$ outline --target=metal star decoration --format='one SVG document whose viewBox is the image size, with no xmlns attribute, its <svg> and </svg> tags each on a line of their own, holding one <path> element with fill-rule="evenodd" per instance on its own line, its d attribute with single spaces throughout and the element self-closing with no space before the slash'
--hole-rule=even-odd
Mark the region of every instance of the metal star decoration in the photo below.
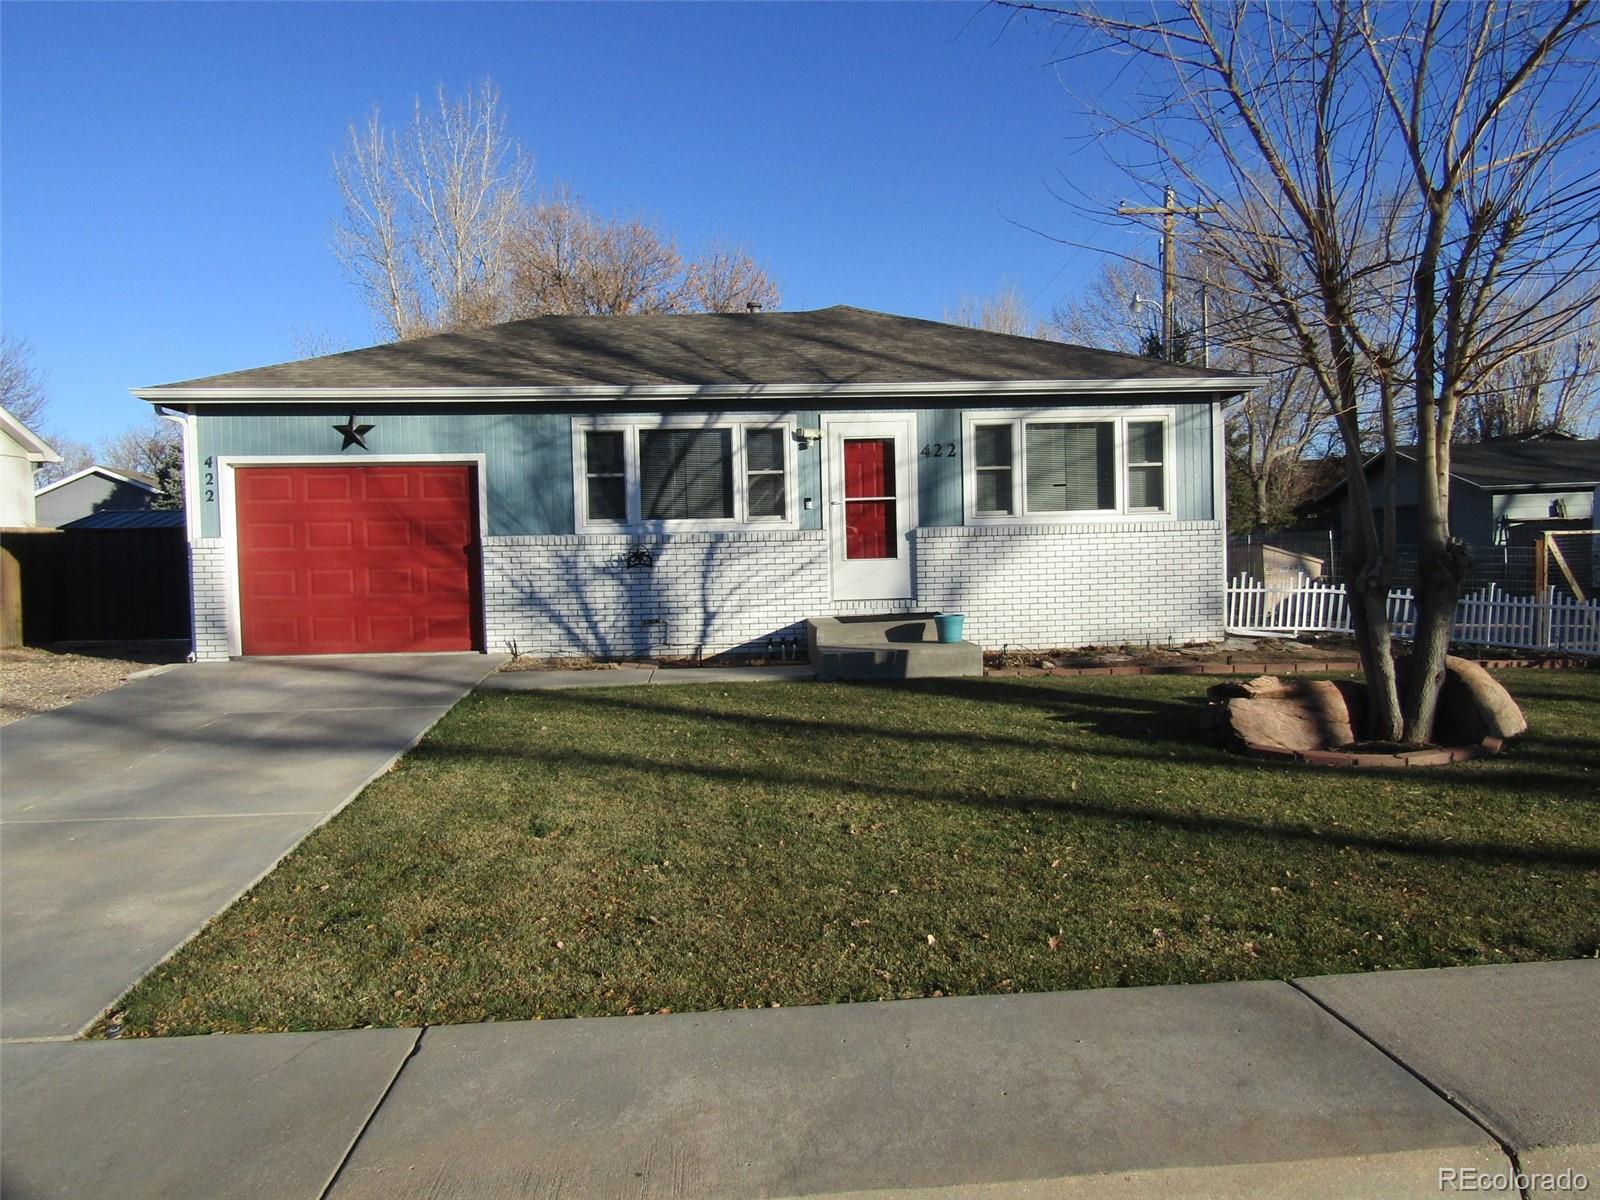
<svg viewBox="0 0 1600 1200">
<path fill-rule="evenodd" d="M 332 428 L 344 438 L 340 450 L 342 451 L 356 445 L 363 449 L 369 449 L 365 440 L 365 435 L 376 427 L 371 424 L 356 424 L 356 417 L 352 414 L 345 424 L 335 424 Z"/>
</svg>

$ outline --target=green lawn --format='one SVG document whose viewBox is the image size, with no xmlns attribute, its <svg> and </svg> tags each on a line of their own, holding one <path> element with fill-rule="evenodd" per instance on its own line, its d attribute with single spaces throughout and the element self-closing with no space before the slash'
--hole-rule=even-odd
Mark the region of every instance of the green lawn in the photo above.
<svg viewBox="0 0 1600 1200">
<path fill-rule="evenodd" d="M 953 680 L 901 685 L 744 684 L 471 695 L 418 748 L 123 1000 L 126 1033 L 159 1034 L 420 1024 L 1218 980 L 1594 955 L 1600 947 L 1600 670 L 1503 674 L 1527 710 L 1533 732 L 1504 757 L 1424 772 L 1331 772 L 1245 760 L 1214 747 L 1197 731 L 1206 680 L 1190 677 Z"/>
</svg>

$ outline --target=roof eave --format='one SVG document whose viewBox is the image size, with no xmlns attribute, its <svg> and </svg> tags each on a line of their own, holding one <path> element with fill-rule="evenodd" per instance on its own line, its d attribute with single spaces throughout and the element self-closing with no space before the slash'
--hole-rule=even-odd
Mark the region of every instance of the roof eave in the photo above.
<svg viewBox="0 0 1600 1200">
<path fill-rule="evenodd" d="M 35 498 L 91 475 L 97 475 L 141 489 L 153 495 L 159 494 L 160 489 L 119 470 L 98 465 L 92 465 L 37 489 L 34 494 Z"/>
<path fill-rule="evenodd" d="M 572 402 L 645 401 L 655 400 L 880 399 L 923 397 L 997 397 L 1122 393 L 1186 393 L 1231 396 L 1264 385 L 1263 376 L 1217 376 L 1114 379 L 913 382 L 907 383 L 812 383 L 615 385 L 392 387 L 234 387 L 173 385 L 131 389 L 131 395 L 153 404 L 175 406 L 200 403 L 319 403 L 331 400 L 394 403 L 465 403 L 489 401 Z"/>
</svg>

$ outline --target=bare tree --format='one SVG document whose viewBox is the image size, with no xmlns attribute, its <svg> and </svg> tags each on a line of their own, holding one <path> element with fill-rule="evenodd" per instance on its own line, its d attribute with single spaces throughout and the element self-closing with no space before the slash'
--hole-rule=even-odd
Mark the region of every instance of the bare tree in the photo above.
<svg viewBox="0 0 1600 1200">
<path fill-rule="evenodd" d="M 319 357 L 343 352 L 352 349 L 345 338 L 326 329 L 309 326 L 294 325 L 289 332 L 290 344 L 296 358 Z"/>
<path fill-rule="evenodd" d="M 1026 337 L 1049 338 L 1052 332 L 1049 324 L 1035 318 L 1025 298 L 1015 284 L 1009 281 L 1003 281 L 995 292 L 985 297 L 962 296 L 954 309 L 946 308 L 942 314 L 945 322 L 993 332 Z"/>
<path fill-rule="evenodd" d="M 1064 341 L 1132 354 L 1141 354 L 1152 328 L 1149 316 L 1140 312 L 1135 297 L 1151 297 L 1160 291 L 1159 273 L 1145 264 L 1131 259 L 1108 259 L 1079 295 L 1055 304 L 1048 321 L 1051 331 Z"/>
<path fill-rule="evenodd" d="M 181 508 L 183 504 L 181 436 L 172 423 L 153 416 L 146 422 L 105 439 L 97 447 L 96 461 L 108 467 L 149 476 L 155 480 L 159 495 L 156 504 L 158 508 Z"/>
<path fill-rule="evenodd" d="M 0 405 L 21 423 L 40 433 L 47 414 L 49 399 L 43 374 L 33 361 L 32 345 L 25 339 L 4 335 L 0 339 Z"/>
<path fill-rule="evenodd" d="M 527 211 L 519 221 L 510 243 L 511 312 L 518 317 L 547 314 L 614 315 L 676 311 L 684 267 L 682 256 L 672 239 L 641 218 L 607 220 L 586 207 L 570 188 L 560 187 Z"/>
<path fill-rule="evenodd" d="M 1590 322 L 1532 347 L 1487 374 L 1463 398 L 1457 438 L 1461 441 L 1519 438 L 1557 432 L 1581 435 L 1589 430 L 1600 411 L 1600 315 L 1591 299 Z"/>
<path fill-rule="evenodd" d="M 394 339 L 491 323 L 505 316 L 505 248 L 508 235 L 523 208 L 531 176 L 531 162 L 507 129 L 497 89 L 487 80 L 463 100 L 451 101 L 441 87 L 431 108 L 416 100 L 409 125 L 399 130 L 387 128 L 376 109 L 363 127 L 350 126 L 345 151 L 334 159 L 334 172 L 343 200 L 343 214 L 334 231 L 334 249 L 382 329 Z"/>
<path fill-rule="evenodd" d="M 508 243 L 510 312 L 518 317 L 548 314 L 613 315 L 648 313 L 745 311 L 748 307 L 775 307 L 779 298 L 777 287 L 764 268 L 742 250 L 715 244 L 702 256 L 686 259 L 673 236 L 643 217 L 607 218 L 588 208 L 570 188 L 559 187 L 524 213 Z"/>
<path fill-rule="evenodd" d="M 778 307 L 781 298 L 779 288 L 768 271 L 743 248 L 714 242 L 706 251 L 689 263 L 682 291 L 685 305 L 692 311 L 711 312 L 740 312 Z"/>
<path fill-rule="evenodd" d="M 1593 217 L 1600 188 L 1600 73 L 1594 70 L 1596 24 L 1587 0 L 1541 5 L 1459 4 L 1425 0 L 1379 5 L 1353 0 L 1298 6 L 1183 0 L 1155 10 L 1016 4 L 1056 19 L 1068 54 L 1109 50 L 1140 60 L 1146 81 L 1117 109 L 1096 108 L 1130 175 L 1153 188 L 1174 181 L 1210 213 L 1192 234 L 1237 274 L 1291 336 L 1343 442 L 1352 519 L 1346 541 L 1346 582 L 1369 693 L 1369 736 L 1420 743 L 1430 738 L 1467 551 L 1449 529 L 1450 447 L 1462 401 L 1502 366 L 1581 323 L 1581 306 L 1558 299 L 1584 293 L 1600 267 Z M 1385 607 L 1395 558 L 1393 453 L 1405 425 L 1415 430 L 1418 483 L 1418 621 L 1403 695 Z M 1363 411 L 1374 411 L 1383 464 L 1377 512 L 1363 468 Z"/>
</svg>

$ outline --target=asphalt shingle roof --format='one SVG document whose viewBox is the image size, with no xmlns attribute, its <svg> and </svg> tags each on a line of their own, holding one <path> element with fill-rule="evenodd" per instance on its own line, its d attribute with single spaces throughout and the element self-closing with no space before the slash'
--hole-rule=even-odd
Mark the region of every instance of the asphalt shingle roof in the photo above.
<svg viewBox="0 0 1600 1200">
<path fill-rule="evenodd" d="M 1452 474 L 1477 486 L 1486 489 L 1571 483 L 1600 484 L 1600 440 L 1559 440 L 1532 439 L 1516 441 L 1454 445 L 1451 452 Z"/>
<path fill-rule="evenodd" d="M 625 316 L 545 316 L 185 381 L 168 387 L 253 390 L 267 388 L 555 387 L 577 385 L 855 384 L 1053 380 L 1194 380 L 1234 378 L 1227 373 L 1068 344 L 996 333 L 842 306 L 809 311 Z"/>
</svg>

